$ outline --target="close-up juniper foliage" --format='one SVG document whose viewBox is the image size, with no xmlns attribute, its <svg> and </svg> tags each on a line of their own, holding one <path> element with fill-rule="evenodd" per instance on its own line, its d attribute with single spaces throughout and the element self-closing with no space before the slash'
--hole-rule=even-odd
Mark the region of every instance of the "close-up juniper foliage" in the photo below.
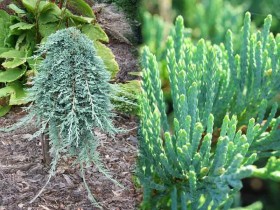
<svg viewBox="0 0 280 210">
<path fill-rule="evenodd" d="M 246 12 L 242 34 L 242 48 L 238 51 L 233 51 L 232 33 L 228 30 L 226 43 L 219 46 L 200 40 L 197 44 L 184 37 L 184 26 L 182 17 L 177 18 L 175 26 L 175 32 L 167 41 L 166 58 L 174 116 L 168 119 L 165 101 L 161 83 L 159 65 L 156 58 L 146 46 L 143 50 L 142 59 L 142 95 L 140 101 L 140 126 L 139 131 L 140 151 L 137 174 L 144 190 L 143 209 L 190 209 L 194 210 L 223 209 L 229 209 L 234 203 L 235 199 L 242 187 L 242 179 L 248 177 L 255 176 L 267 179 L 280 180 L 279 172 L 279 151 L 280 147 L 279 138 L 279 130 L 280 118 L 276 116 L 277 104 L 272 102 L 279 89 L 279 38 L 269 33 L 271 15 L 266 18 L 262 32 L 250 33 L 250 14 Z M 254 164 L 259 159 L 273 155 L 277 156 L 269 159 L 267 165 L 259 170 Z"/>
</svg>

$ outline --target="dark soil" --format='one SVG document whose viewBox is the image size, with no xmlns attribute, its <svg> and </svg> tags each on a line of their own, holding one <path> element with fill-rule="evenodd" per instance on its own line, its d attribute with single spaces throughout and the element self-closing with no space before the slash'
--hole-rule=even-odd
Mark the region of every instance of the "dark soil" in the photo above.
<svg viewBox="0 0 280 210">
<path fill-rule="evenodd" d="M 45 183 L 48 176 L 48 169 L 43 163 L 43 158 L 41 150 L 40 139 L 28 140 L 36 130 L 35 126 L 31 123 L 24 128 L 8 133 L 0 133 L 0 209 L 14 210 L 19 209 L 26 209 L 31 210 L 36 209 L 85 209 L 98 209 L 93 207 L 87 197 L 87 193 L 84 186 L 79 169 L 71 164 L 74 160 L 62 160 L 59 164 L 57 170 L 57 174 L 53 177 L 40 197 L 36 199 L 33 204 L 28 202 L 38 193 Z M 135 209 L 140 200 L 140 193 L 135 189 L 133 181 L 133 172 L 135 168 L 135 158 L 137 151 L 137 142 L 136 138 L 137 124 L 134 117 L 127 118 L 118 116 L 115 120 L 116 127 L 117 126 L 130 131 L 115 136 L 115 139 L 110 138 L 104 134 L 99 134 L 101 141 L 101 145 L 98 150 L 106 167 L 117 181 L 122 184 L 124 188 L 117 186 L 105 177 L 93 166 L 86 169 L 86 179 L 89 186 L 96 199 L 104 209 L 116 209 L 128 210 Z M 21 107 L 13 110 L 4 117 L 0 118 L 0 126 L 7 126 L 15 123 L 18 119 L 24 115 L 21 111 Z"/>
</svg>

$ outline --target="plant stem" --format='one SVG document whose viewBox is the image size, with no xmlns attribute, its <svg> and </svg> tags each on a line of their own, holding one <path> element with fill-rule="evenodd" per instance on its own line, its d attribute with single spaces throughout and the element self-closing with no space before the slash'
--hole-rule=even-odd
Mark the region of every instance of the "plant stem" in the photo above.
<svg viewBox="0 0 280 210">
<path fill-rule="evenodd" d="M 50 166 L 51 161 L 51 157 L 49 152 L 50 150 L 49 140 L 45 134 L 42 134 L 41 137 L 42 152 L 43 154 L 43 161 L 46 166 Z"/>
</svg>

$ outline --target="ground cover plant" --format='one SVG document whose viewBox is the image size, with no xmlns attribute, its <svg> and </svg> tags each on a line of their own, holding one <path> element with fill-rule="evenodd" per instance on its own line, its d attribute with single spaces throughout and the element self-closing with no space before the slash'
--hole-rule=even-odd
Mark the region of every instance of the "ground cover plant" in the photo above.
<svg viewBox="0 0 280 210">
<path fill-rule="evenodd" d="M 143 49 L 142 62 L 143 73 L 142 94 L 140 101 L 141 114 L 139 135 L 140 147 L 140 155 L 138 159 L 138 175 L 140 182 L 143 186 L 144 194 L 142 209 L 228 209 L 234 206 L 234 201 L 242 186 L 241 180 L 246 177 L 260 177 L 266 179 L 279 180 L 279 130 L 280 118 L 276 116 L 277 104 L 272 102 L 279 89 L 279 85 L 274 79 L 279 77 L 279 37 L 269 33 L 271 21 L 271 16 L 267 17 L 261 32 L 250 33 L 250 14 L 246 13 L 242 30 L 241 49 L 237 51 L 233 50 L 232 31 L 227 32 L 225 44 L 217 46 L 203 40 L 196 43 L 185 37 L 183 18 L 178 16 L 173 35 L 169 38 L 166 45 L 166 58 L 174 116 L 168 120 L 160 76 L 160 68 L 155 55 L 151 53 L 147 47 Z M 255 162 L 264 157 L 270 157 L 265 168 L 257 169 Z M 257 204 L 248 208 L 261 209 L 261 205 Z"/>
</svg>

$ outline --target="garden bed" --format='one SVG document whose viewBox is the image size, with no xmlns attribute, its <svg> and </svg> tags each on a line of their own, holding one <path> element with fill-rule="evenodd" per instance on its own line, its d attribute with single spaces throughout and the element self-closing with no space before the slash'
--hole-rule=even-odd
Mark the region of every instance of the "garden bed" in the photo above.
<svg viewBox="0 0 280 210">
<path fill-rule="evenodd" d="M 48 168 L 44 167 L 40 143 L 40 139 L 28 140 L 36 130 L 35 126 L 31 123 L 25 127 L 9 133 L 0 133 L 0 149 L 1 153 L 0 160 L 0 209 L 77 209 L 94 209 L 87 197 L 87 193 L 85 189 L 79 169 L 71 167 L 73 160 L 64 160 L 59 163 L 56 176 L 53 177 L 40 197 L 30 204 L 29 201 L 38 193 L 45 183 L 48 176 Z M 93 166 L 86 169 L 86 179 L 95 197 L 104 209 L 135 209 L 136 205 L 140 202 L 140 195 L 134 187 L 133 179 L 133 175 L 135 167 L 135 161 L 137 146 L 137 141 L 136 137 L 137 127 L 136 118 L 130 117 L 118 116 L 115 120 L 115 126 L 128 130 L 127 132 L 116 135 L 115 140 L 103 134 L 99 134 L 101 140 L 101 144 L 98 150 L 106 167 L 117 181 L 122 184 L 125 188 L 118 187 L 96 170 L 97 169 Z M 0 126 L 6 126 L 11 125 L 24 115 L 21 108 L 16 108 L 4 117 L 0 118 Z"/>
<path fill-rule="evenodd" d="M 36 130 L 34 123 L 30 123 L 24 127 L 8 133 L 0 133 L 0 210 L 5 209 L 69 209 L 95 209 L 88 199 L 87 193 L 78 167 L 72 167 L 73 159 L 64 159 L 58 164 L 57 173 L 51 180 L 41 195 L 33 203 L 29 203 L 32 198 L 42 189 L 48 177 L 48 172 L 49 168 L 44 165 L 40 138 L 35 139 L 30 141 L 28 140 Z M 100 144 L 98 150 L 105 166 L 111 173 L 112 177 L 125 187 L 123 188 L 119 187 L 109 180 L 93 166 L 86 169 L 86 180 L 95 198 L 104 209 L 119 209 L 126 210 L 135 209 L 140 202 L 141 198 L 141 193 L 136 190 L 133 181 L 135 166 L 135 160 L 137 152 L 137 121 L 135 117 L 120 115 L 118 113 L 114 121 L 115 126 L 128 132 L 120 133 L 113 138 L 99 132 Z M 114 34 L 108 34 L 110 38 L 110 42 L 108 46 L 113 52 L 120 67 L 120 71 L 115 79 L 119 82 L 123 82 L 136 78 L 128 73 L 138 70 L 137 51 L 133 45 L 115 37 Z M 9 114 L 0 118 L 0 127 L 8 126 L 16 122 L 25 115 L 22 107 L 14 107 Z M 117 16 L 115 14 L 109 15 L 108 18 Z M 107 18 L 102 23 L 106 25 Z"/>
</svg>

